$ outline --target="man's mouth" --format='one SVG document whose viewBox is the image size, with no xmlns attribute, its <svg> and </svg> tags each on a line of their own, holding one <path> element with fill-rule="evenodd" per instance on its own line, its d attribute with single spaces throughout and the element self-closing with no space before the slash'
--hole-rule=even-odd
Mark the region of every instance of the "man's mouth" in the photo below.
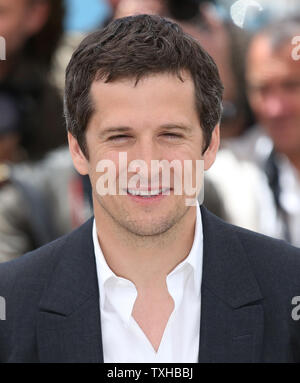
<svg viewBox="0 0 300 383">
<path fill-rule="evenodd" d="M 127 189 L 127 193 L 130 195 L 135 196 L 149 198 L 161 195 L 169 195 L 170 193 L 170 188 L 161 188 L 157 189 L 147 190 L 131 189 Z"/>
</svg>

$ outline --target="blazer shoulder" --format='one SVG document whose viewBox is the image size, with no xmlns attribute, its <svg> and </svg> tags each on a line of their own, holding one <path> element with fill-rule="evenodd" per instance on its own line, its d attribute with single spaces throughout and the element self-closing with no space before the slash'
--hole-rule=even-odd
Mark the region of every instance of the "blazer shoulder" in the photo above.
<svg viewBox="0 0 300 383">
<path fill-rule="evenodd" d="M 204 220 L 204 225 L 208 224 L 208 228 L 203 227 L 203 231 L 218 232 L 218 237 L 222 239 L 223 243 L 236 243 L 237 240 L 241 247 L 239 251 L 243 251 L 252 267 L 255 272 L 256 276 L 261 276 L 261 280 L 283 282 L 289 281 L 289 284 L 300 286 L 300 249 L 289 244 L 285 241 L 273 238 L 247 229 L 230 224 L 217 217 L 206 209 L 201 208 Z"/>
<path fill-rule="evenodd" d="M 41 278 L 43 271 L 48 272 L 53 268 L 51 267 L 60 256 L 60 252 L 58 250 L 67 239 L 62 237 L 50 243 L 10 261 L 6 262 L 0 264 L 0 295 L 3 296 L 14 286 L 16 280 L 19 280 L 25 278 L 29 282 Z"/>
<path fill-rule="evenodd" d="M 209 223 L 209 224 L 213 230 L 217 230 L 230 238 L 231 233 L 239 238 L 249 252 L 254 251 L 254 256 L 257 255 L 265 254 L 265 256 L 271 256 L 276 258 L 277 256 L 282 257 L 282 256 L 295 258 L 300 261 L 300 248 L 291 245 L 284 240 L 278 239 L 256 232 L 231 224 L 216 216 L 204 207 L 201 207 L 202 214 L 204 219 L 204 223 Z"/>
<path fill-rule="evenodd" d="M 237 228 L 236 233 L 250 261 L 256 268 L 257 274 L 261 274 L 261 278 L 267 278 L 280 288 L 283 289 L 288 286 L 293 290 L 300 292 L 300 248 L 295 247 L 283 240 L 273 238 L 246 230 L 241 228 Z"/>
<path fill-rule="evenodd" d="M 269 285 L 271 289 L 281 291 L 297 292 L 298 296 L 300 292 L 300 249 L 286 242 L 286 241 L 274 238 L 258 233 L 236 226 L 227 224 L 238 239 L 254 271 L 257 278 L 260 282 L 261 286 L 265 285 Z"/>
<path fill-rule="evenodd" d="M 251 253 L 253 257 L 263 257 L 271 261 L 274 260 L 275 262 L 279 259 L 277 258 L 284 259 L 287 263 L 292 262 L 300 266 L 300 248 L 294 246 L 290 244 L 283 240 L 274 238 L 242 228 L 238 227 L 234 227 L 235 232 L 238 237 L 246 250 Z"/>
</svg>

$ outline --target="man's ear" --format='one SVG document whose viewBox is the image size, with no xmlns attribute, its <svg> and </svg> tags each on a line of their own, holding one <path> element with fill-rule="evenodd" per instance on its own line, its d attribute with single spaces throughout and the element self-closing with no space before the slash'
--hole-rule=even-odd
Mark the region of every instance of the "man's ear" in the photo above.
<svg viewBox="0 0 300 383">
<path fill-rule="evenodd" d="M 81 149 L 76 138 L 69 132 L 68 133 L 68 138 L 69 148 L 72 158 L 74 166 L 78 172 L 82 175 L 87 175 L 88 173 L 88 161 Z"/>
<path fill-rule="evenodd" d="M 26 16 L 25 25 L 26 32 L 28 37 L 30 37 L 40 32 L 45 25 L 49 17 L 50 12 L 51 2 L 47 1 L 37 1 L 33 2 L 28 11 Z"/>
<path fill-rule="evenodd" d="M 211 141 L 209 146 L 205 152 L 203 156 L 204 162 L 204 170 L 208 170 L 211 167 L 215 160 L 219 148 L 220 142 L 220 126 L 218 123 L 214 129 L 212 133 Z"/>
</svg>

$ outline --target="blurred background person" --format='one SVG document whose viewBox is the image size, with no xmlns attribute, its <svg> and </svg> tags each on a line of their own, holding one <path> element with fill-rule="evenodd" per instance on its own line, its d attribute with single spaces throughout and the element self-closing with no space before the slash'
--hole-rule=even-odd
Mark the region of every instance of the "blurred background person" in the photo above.
<svg viewBox="0 0 300 383">
<path fill-rule="evenodd" d="M 0 61 L 0 261 L 6 261 L 44 244 L 69 231 L 87 219 L 81 215 L 80 185 L 83 189 L 84 183 L 73 168 L 66 148 L 48 155 L 46 154 L 67 143 L 62 98 L 50 79 L 54 56 L 64 30 L 64 0 L 0 0 L 0 34 L 6 41 L 6 60 Z M 65 200 L 59 195 L 63 195 L 68 195 Z"/>
<path fill-rule="evenodd" d="M 300 18 L 298 19 L 287 19 L 279 21 L 265 28 L 254 37 L 249 48 L 247 59 L 247 78 L 249 99 L 258 122 L 256 129 L 257 137 L 251 156 L 253 160 L 259 163 L 265 171 L 268 178 L 268 183 L 273 196 L 276 213 L 276 230 L 273 234 L 300 246 L 300 61 L 292 55 L 296 47 L 292 43 L 293 38 L 300 35 Z M 265 141 L 264 151 L 261 147 L 261 138 Z"/>
<path fill-rule="evenodd" d="M 224 203 L 227 219 L 233 223 L 274 237 L 284 239 L 296 246 L 300 246 L 300 123 L 299 115 L 300 105 L 300 70 L 298 54 L 300 49 L 291 41 L 300 35 L 300 4 L 296 1 L 279 1 L 275 4 L 263 0 L 257 2 L 260 7 L 250 7 L 245 14 L 243 29 L 247 31 L 250 37 L 245 40 L 244 50 L 234 50 L 237 60 L 243 60 L 241 67 L 245 72 L 239 87 L 242 97 L 247 97 L 251 110 L 245 129 L 240 130 L 239 134 L 223 135 L 222 149 L 208 175 L 216 187 Z M 225 125 L 223 120 L 221 127 L 224 133 Z"/>
<path fill-rule="evenodd" d="M 87 220 L 92 215 L 90 184 L 88 178 L 80 176 L 73 167 L 68 147 L 53 150 L 41 160 L 33 163 L 24 162 L 11 166 L 0 164 L 0 262 L 8 261 L 51 241 L 71 231 Z"/>
<path fill-rule="evenodd" d="M 12 119 L 12 109 L 18 122 L 11 123 L 11 130 L 4 131 L 3 126 L 0 136 L 1 160 L 18 161 L 26 159 L 34 160 L 39 159 L 50 150 L 67 143 L 64 126 L 62 100 L 57 91 L 49 82 L 48 75 L 51 66 L 53 55 L 63 32 L 63 23 L 64 9 L 62 0 L 0 0 L 0 34 L 6 41 L 6 60 L 0 62 L 0 98 L 2 105 L 1 115 L 3 119 Z"/>
<path fill-rule="evenodd" d="M 257 230 L 275 237 L 284 239 L 296 246 L 300 246 L 300 63 L 295 54 L 297 46 L 292 44 L 292 40 L 300 34 L 300 16 L 281 18 L 277 16 L 275 21 L 267 24 L 253 34 L 247 53 L 245 74 L 247 85 L 247 93 L 252 110 L 256 119 L 256 123 L 240 137 L 227 141 L 226 146 L 235 156 L 238 161 L 246 161 L 256 166 L 264 175 L 259 182 L 262 184 L 263 177 L 267 186 L 260 190 L 260 218 Z"/>
</svg>

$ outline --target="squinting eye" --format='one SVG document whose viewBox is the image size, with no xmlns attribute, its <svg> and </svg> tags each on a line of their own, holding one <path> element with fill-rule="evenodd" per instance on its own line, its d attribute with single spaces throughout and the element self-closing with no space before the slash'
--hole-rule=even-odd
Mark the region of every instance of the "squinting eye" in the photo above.
<svg viewBox="0 0 300 383">
<path fill-rule="evenodd" d="M 112 136 L 108 138 L 108 140 L 113 141 L 117 141 L 124 140 L 130 138 L 130 136 L 126 135 L 115 135 L 117 136 Z"/>
<path fill-rule="evenodd" d="M 166 133 L 162 135 L 168 138 L 174 139 L 178 138 L 182 138 L 182 136 L 178 134 L 172 133 Z"/>
</svg>

